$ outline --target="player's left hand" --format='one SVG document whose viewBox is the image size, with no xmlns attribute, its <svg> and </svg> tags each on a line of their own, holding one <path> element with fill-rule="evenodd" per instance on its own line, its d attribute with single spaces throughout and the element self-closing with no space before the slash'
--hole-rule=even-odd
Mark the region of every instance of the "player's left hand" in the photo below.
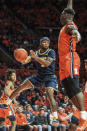
<svg viewBox="0 0 87 131">
<path fill-rule="evenodd" d="M 31 57 L 34 58 L 36 57 L 36 55 L 34 51 L 32 50 L 30 50 Z"/>
</svg>

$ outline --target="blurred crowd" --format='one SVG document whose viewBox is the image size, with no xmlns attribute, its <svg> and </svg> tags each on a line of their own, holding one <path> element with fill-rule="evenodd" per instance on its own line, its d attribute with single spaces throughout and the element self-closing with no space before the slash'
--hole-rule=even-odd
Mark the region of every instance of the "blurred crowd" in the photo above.
<svg viewBox="0 0 87 131">
<path fill-rule="evenodd" d="M 46 0 L 37 1 L 39 0 L 32 0 L 28 1 L 22 0 L 12 0 L 9 4 L 9 1 L 3 0 L 2 0 L 0 6 L 0 46 L 2 46 L 6 50 L 8 54 L 10 54 L 13 58 L 14 60 L 13 54 L 14 50 L 20 47 L 24 48 L 29 52 L 30 49 L 37 50 L 39 47 L 39 39 L 44 36 L 48 36 L 50 39 L 51 40 L 50 47 L 54 49 L 55 50 L 57 55 L 56 60 L 56 70 L 58 70 L 58 59 L 57 44 L 58 36 L 61 26 L 59 19 L 60 19 L 60 14 L 66 4 L 66 1 L 61 1 L 63 0 L 58 1 L 56 0 L 55 2 L 52 0 L 49 3 L 49 0 L 45 1 Z M 78 26 L 80 32 L 82 36 L 82 40 L 81 41 L 77 46 L 77 51 L 79 54 L 82 62 L 83 64 L 83 60 L 87 57 L 86 53 L 87 51 L 86 43 L 87 39 L 86 36 L 87 30 L 86 8 L 86 1 L 79 0 L 81 1 L 79 2 L 78 0 L 74 2 L 74 8 L 76 12 L 75 18 L 75 22 Z M 79 7 L 78 9 L 76 6 L 77 4 Z M 34 66 L 33 70 L 35 68 Z"/>
</svg>

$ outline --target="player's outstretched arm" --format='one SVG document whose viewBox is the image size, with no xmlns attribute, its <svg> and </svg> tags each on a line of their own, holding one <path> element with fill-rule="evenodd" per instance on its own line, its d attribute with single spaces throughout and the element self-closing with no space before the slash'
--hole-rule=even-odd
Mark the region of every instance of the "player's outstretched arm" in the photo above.
<svg viewBox="0 0 87 131">
<path fill-rule="evenodd" d="M 72 0 L 68 0 L 67 7 L 67 8 L 71 8 L 72 10 L 73 6 L 73 1 Z"/>
</svg>

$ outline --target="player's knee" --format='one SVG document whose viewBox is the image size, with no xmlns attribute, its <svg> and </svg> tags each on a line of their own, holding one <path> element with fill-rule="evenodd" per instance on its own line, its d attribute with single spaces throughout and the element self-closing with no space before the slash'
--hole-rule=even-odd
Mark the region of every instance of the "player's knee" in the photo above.
<svg viewBox="0 0 87 131">
<path fill-rule="evenodd" d="M 46 90 L 46 91 L 49 96 L 52 95 L 53 95 L 54 91 L 55 90 L 51 87 L 47 87 Z"/>
</svg>

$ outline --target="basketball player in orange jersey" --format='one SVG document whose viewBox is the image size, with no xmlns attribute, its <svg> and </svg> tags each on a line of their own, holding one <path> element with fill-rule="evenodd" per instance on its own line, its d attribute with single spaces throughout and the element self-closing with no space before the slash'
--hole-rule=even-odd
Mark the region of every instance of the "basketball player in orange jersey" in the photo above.
<svg viewBox="0 0 87 131">
<path fill-rule="evenodd" d="M 7 75 L 6 73 L 7 79 L 6 84 L 5 85 L 3 93 L 0 99 L 0 103 L 4 103 L 4 105 L 7 99 L 11 94 L 14 90 L 14 86 L 16 79 L 16 74 L 15 70 L 8 70 Z M 2 107 L 4 108 L 0 108 L 0 127 L 3 127 L 4 125 L 5 118 L 10 118 L 8 119 L 12 122 L 11 123 L 10 131 L 15 131 L 16 125 L 16 123 L 14 111 L 12 105 L 13 107 L 12 103 L 6 108 Z"/>
<path fill-rule="evenodd" d="M 72 0 L 68 0 L 67 8 L 64 9 L 61 14 L 60 21 L 63 26 L 60 32 L 58 40 L 58 45 L 59 61 L 59 73 L 60 79 L 65 89 L 68 96 L 76 107 L 80 110 L 81 118 L 83 121 L 84 123 L 87 118 L 87 114 L 84 108 L 84 98 L 83 94 L 80 89 L 79 84 L 79 73 L 80 63 L 80 59 L 76 51 L 76 44 L 81 40 L 81 36 L 79 32 L 77 27 L 73 21 L 73 20 L 75 13 L 75 12 L 72 7 Z"/>
</svg>

